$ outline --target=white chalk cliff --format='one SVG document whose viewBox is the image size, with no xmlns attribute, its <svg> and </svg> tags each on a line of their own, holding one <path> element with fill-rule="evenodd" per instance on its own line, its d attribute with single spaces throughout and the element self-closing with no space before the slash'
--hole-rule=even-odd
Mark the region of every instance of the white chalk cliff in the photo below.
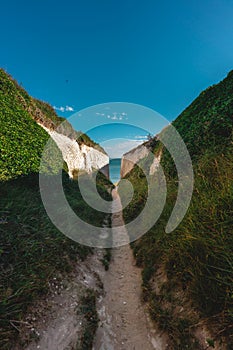
<svg viewBox="0 0 233 350">
<path fill-rule="evenodd" d="M 142 159 L 149 156 L 149 154 L 152 154 L 149 147 L 145 146 L 145 144 L 142 144 L 135 148 L 124 154 L 121 161 L 121 178 L 125 178 L 123 177 L 132 170 L 135 164 L 136 164 Z M 156 171 L 159 165 L 161 157 L 161 153 L 157 156 L 154 155 L 153 160 L 150 166 L 149 173 L 149 175 L 153 175 Z"/>
<path fill-rule="evenodd" d="M 161 157 L 162 154 L 160 152 L 158 156 L 154 156 L 153 162 L 152 163 L 150 167 L 149 174 L 150 175 L 156 174 L 154 173 L 156 172 L 158 168 L 160 163 Z"/>
<path fill-rule="evenodd" d="M 96 169 L 101 170 L 106 176 L 108 172 L 101 169 L 108 167 L 109 163 L 109 158 L 107 155 L 92 147 L 90 147 L 84 144 L 79 145 L 77 141 L 66 136 L 54 130 L 47 129 L 44 125 L 37 123 L 44 128 L 57 145 L 61 152 L 64 160 L 67 164 L 70 178 L 74 177 L 73 176 L 73 171 L 78 170 L 83 170 L 89 173 Z"/>
<path fill-rule="evenodd" d="M 121 162 L 121 178 L 123 178 L 127 173 L 131 171 L 135 164 L 137 164 L 139 160 L 149 155 L 149 149 L 143 145 L 139 145 L 139 146 L 131 150 L 123 155 Z"/>
</svg>

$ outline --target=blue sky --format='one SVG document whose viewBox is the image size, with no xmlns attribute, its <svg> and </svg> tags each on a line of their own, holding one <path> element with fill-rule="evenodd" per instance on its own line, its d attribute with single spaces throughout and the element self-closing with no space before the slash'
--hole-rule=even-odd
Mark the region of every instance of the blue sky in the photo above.
<svg viewBox="0 0 233 350">
<path fill-rule="evenodd" d="M 233 0 L 190 0 L 164 1 L 150 0 L 140 1 L 126 0 L 122 1 L 102 0 L 76 0 L 58 1 L 48 0 L 32 1 L 27 0 L 15 1 L 10 0 L 1 3 L 1 14 L 0 29 L 1 33 L 0 64 L 24 86 L 30 94 L 59 108 L 58 114 L 68 117 L 73 113 L 93 105 L 115 101 L 122 101 L 144 105 L 157 111 L 171 122 L 202 90 L 222 79 L 233 67 Z"/>
<path fill-rule="evenodd" d="M 110 102 L 108 103 L 100 104 L 89 107 L 73 114 L 69 119 L 69 120 L 76 129 L 80 128 L 84 132 L 92 131 L 92 136 L 95 128 L 102 126 L 127 125 L 131 125 L 126 131 L 132 134 L 133 130 L 132 125 L 136 128 L 142 129 L 137 130 L 137 135 L 143 128 L 146 134 L 156 134 L 170 122 L 163 116 L 154 110 L 144 106 L 133 103 L 119 102 Z M 114 132 L 116 132 L 116 128 L 113 128 L 111 136 L 114 136 Z M 101 139 L 106 139 L 106 135 L 101 135 Z M 110 128 L 105 128 L 105 130 L 110 130 Z"/>
<path fill-rule="evenodd" d="M 79 129 L 86 133 L 94 140 L 102 145 L 111 158 L 119 158 L 129 150 L 136 147 L 143 142 L 148 139 L 148 136 L 158 134 L 164 127 L 168 125 L 169 121 L 157 112 L 147 107 L 136 104 L 120 102 L 99 104 L 87 108 L 75 113 L 68 119 L 75 128 L 75 129 Z"/>
</svg>

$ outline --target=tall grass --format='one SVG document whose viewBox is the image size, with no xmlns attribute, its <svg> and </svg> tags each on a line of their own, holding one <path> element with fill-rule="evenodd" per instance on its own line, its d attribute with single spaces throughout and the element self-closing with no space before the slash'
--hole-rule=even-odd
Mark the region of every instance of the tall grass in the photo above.
<svg viewBox="0 0 233 350">
<path fill-rule="evenodd" d="M 233 169 L 231 148 L 224 154 L 205 153 L 194 167 L 195 179 L 194 194 L 188 211 L 184 219 L 174 232 L 167 235 L 164 231 L 176 198 L 177 190 L 177 185 L 173 178 L 167 178 L 168 193 L 166 206 L 161 217 L 155 226 L 139 240 L 132 245 L 137 264 L 143 267 L 143 284 L 144 298 L 149 301 L 151 314 L 156 316 L 158 321 L 162 317 L 164 310 L 159 313 L 159 304 L 155 302 L 156 298 L 151 284 L 156 272 L 159 267 L 164 266 L 169 282 L 173 287 L 174 291 L 179 287 L 193 303 L 193 305 L 203 317 L 212 317 L 217 314 L 221 320 L 219 331 L 231 341 L 233 314 L 233 237 L 232 233 L 233 215 L 232 205 L 233 201 Z M 135 192 L 133 200 L 124 211 L 125 219 L 129 221 L 138 214 L 146 198 L 147 188 L 146 179 L 140 175 L 140 171 L 136 166 L 134 171 L 128 176 L 133 184 Z M 166 287 L 163 292 L 166 294 Z"/>
<path fill-rule="evenodd" d="M 166 329 L 170 334 L 174 349 L 198 349 L 199 347 L 192 335 L 190 323 L 196 322 L 189 317 L 187 322 L 175 312 L 180 303 L 187 307 L 186 314 L 192 309 L 202 319 L 214 326 L 215 334 L 214 339 L 209 339 L 209 344 L 213 344 L 216 339 L 222 339 L 229 349 L 233 348 L 233 236 L 232 232 L 233 222 L 233 165 L 232 158 L 233 144 L 232 140 L 233 120 L 233 72 L 230 72 L 226 79 L 203 92 L 173 123 L 185 142 L 193 162 L 194 172 L 194 191 L 190 206 L 185 217 L 178 227 L 170 234 L 165 234 L 165 228 L 176 201 L 178 180 L 175 166 L 170 155 L 159 142 L 155 143 L 152 150 L 155 154 L 162 150 L 161 164 L 166 175 L 167 187 L 167 201 L 162 214 L 159 220 L 150 231 L 132 245 L 137 264 L 143 267 L 142 277 L 143 281 L 143 297 L 148 302 L 152 318 L 158 321 L 162 329 Z M 133 170 L 126 176 L 134 186 L 134 193 L 133 200 L 124 210 L 125 222 L 130 221 L 137 216 L 144 206 L 148 193 L 146 178 L 136 165 Z M 154 284 L 157 277 L 156 272 L 162 270 L 167 277 L 159 291 L 155 292 Z M 181 290 L 183 301 L 178 296 Z"/>
<path fill-rule="evenodd" d="M 0 182 L 0 264 L 1 264 L 0 275 L 0 348 L 4 350 L 11 350 L 14 339 L 17 335 L 17 331 L 12 324 L 12 320 L 20 322 L 27 311 L 28 307 L 40 296 L 48 292 L 48 282 L 52 276 L 59 271 L 63 273 L 71 271 L 74 262 L 78 259 L 84 260 L 88 254 L 93 253 L 90 247 L 82 246 L 77 243 L 70 240 L 57 230 L 50 221 L 45 211 L 40 197 L 38 181 L 38 174 L 33 174 L 6 182 Z M 78 184 L 74 181 L 70 181 L 64 173 L 64 182 L 65 192 L 68 200 L 84 221 L 90 221 L 98 226 L 102 225 L 105 219 L 104 213 L 94 211 L 85 204 L 78 189 Z M 103 184 L 104 180 L 100 184 L 99 190 L 106 199 L 110 199 L 110 196 Z"/>
</svg>

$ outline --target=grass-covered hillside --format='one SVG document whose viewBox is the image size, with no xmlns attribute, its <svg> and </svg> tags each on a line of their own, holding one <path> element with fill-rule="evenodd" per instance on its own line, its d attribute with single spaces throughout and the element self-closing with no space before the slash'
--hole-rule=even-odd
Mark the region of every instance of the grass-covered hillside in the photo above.
<svg viewBox="0 0 233 350">
<path fill-rule="evenodd" d="M 79 244 L 70 240 L 56 229 L 51 222 L 46 213 L 41 200 L 39 188 L 38 171 L 43 148 L 47 141 L 48 136 L 45 130 L 36 124 L 36 120 L 53 130 L 64 120 L 57 116 L 52 107 L 45 103 L 32 98 L 7 74 L 0 69 L 0 221 L 0 350 L 10 350 L 14 348 L 14 344 L 17 339 L 21 323 L 24 319 L 29 307 L 41 297 L 48 293 L 48 283 L 55 275 L 71 271 L 76 260 L 83 260 L 92 252 L 91 248 Z M 83 200 L 76 181 L 70 181 L 67 174 L 63 171 L 64 192 L 69 203 L 75 212 L 84 220 L 90 222 L 90 217 L 94 225 L 101 226 L 106 218 L 104 213 L 93 210 Z M 110 185 L 109 181 L 103 175 L 99 173 L 97 187 L 100 195 L 107 200 L 111 199 L 107 189 Z M 71 127 L 69 132 L 78 135 Z"/>
<path fill-rule="evenodd" d="M 205 90 L 173 123 L 185 142 L 192 158 L 195 178 L 193 197 L 188 212 L 180 225 L 170 234 L 165 233 L 165 228 L 175 203 L 177 192 L 177 178 L 176 169 L 171 158 L 160 142 L 155 140 L 152 151 L 156 154 L 162 150 L 162 158 L 161 162 L 166 176 L 168 190 L 166 206 L 159 220 L 153 228 L 139 240 L 133 244 L 133 249 L 138 265 L 143 266 L 143 296 L 148 303 L 151 316 L 159 325 L 161 329 L 168 331 L 172 349 L 207 349 L 218 345 L 219 349 L 233 349 L 233 231 L 233 162 L 232 158 L 233 144 L 232 134 L 233 126 L 233 71 L 222 82 Z M 136 166 L 126 177 L 133 183 L 135 192 L 133 199 L 130 204 L 124 211 L 125 221 L 131 221 L 143 207 L 147 196 L 147 186 L 146 179 L 141 170 Z M 205 346 L 201 343 L 199 331 L 206 328 L 210 329 L 211 336 L 206 336 Z"/>
<path fill-rule="evenodd" d="M 16 177 L 23 174 L 27 174 L 34 171 L 38 171 L 43 148 L 48 138 L 47 134 L 32 118 L 29 111 L 30 106 L 33 105 L 33 99 L 9 76 L 2 70 L 0 70 L 0 144 L 0 148 L 1 152 L 0 157 L 0 180 L 3 181 Z"/>
<path fill-rule="evenodd" d="M 10 179 L 20 175 L 38 171 L 43 148 L 48 138 L 48 134 L 36 123 L 38 122 L 50 129 L 56 129 L 58 126 L 58 131 L 77 140 L 79 144 L 83 143 L 96 148 L 103 152 L 102 148 L 94 142 L 86 135 L 76 131 L 72 127 L 67 121 L 65 125 L 61 123 L 66 119 L 58 116 L 52 107 L 47 103 L 33 98 L 9 75 L 2 69 L 0 69 L 0 151 L 0 181 Z"/>
</svg>

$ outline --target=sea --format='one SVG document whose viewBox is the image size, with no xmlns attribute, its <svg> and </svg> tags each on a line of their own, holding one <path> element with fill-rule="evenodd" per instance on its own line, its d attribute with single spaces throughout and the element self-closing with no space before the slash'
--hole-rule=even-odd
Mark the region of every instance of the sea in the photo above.
<svg viewBox="0 0 233 350">
<path fill-rule="evenodd" d="M 116 183 L 120 180 L 120 176 L 121 162 L 121 158 L 113 158 L 115 159 L 110 159 L 109 166 L 110 174 L 110 178 L 111 182 L 115 184 Z"/>
</svg>

